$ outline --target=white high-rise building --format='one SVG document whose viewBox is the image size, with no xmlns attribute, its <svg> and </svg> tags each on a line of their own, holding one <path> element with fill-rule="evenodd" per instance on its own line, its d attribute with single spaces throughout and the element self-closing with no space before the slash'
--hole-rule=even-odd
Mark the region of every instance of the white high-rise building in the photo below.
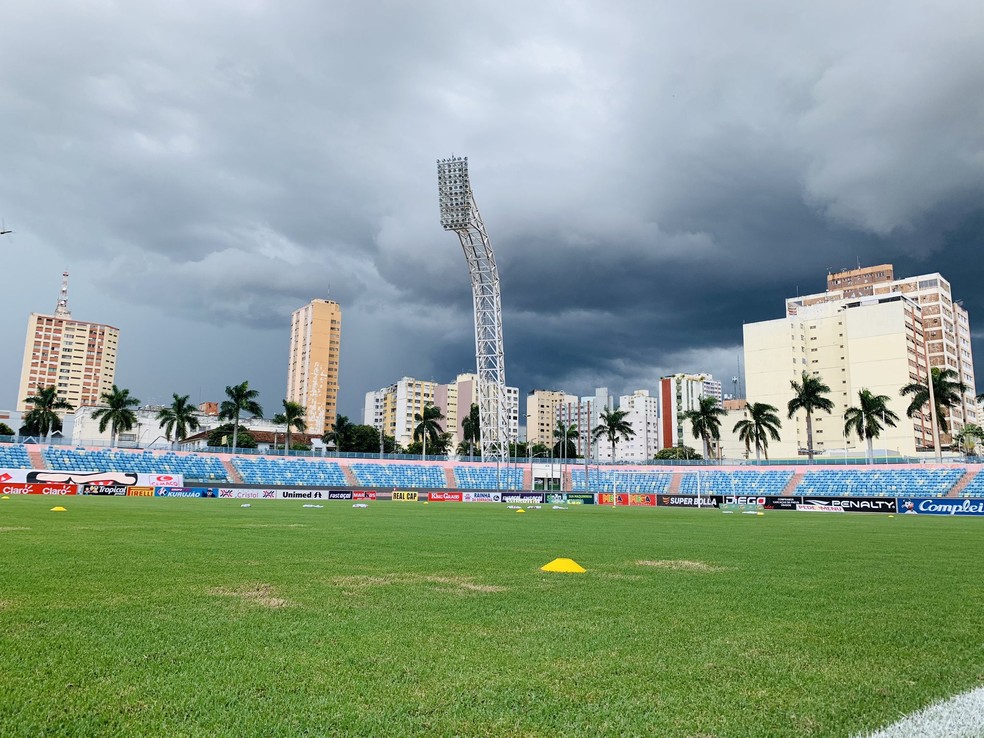
<svg viewBox="0 0 984 738">
<path fill-rule="evenodd" d="M 614 399 L 606 388 L 596 388 L 594 395 L 578 398 L 571 396 L 557 408 L 557 422 L 562 422 L 568 425 L 573 424 L 577 427 L 576 449 L 579 456 L 588 454 L 590 458 L 598 460 L 610 460 L 611 452 L 605 443 L 599 444 L 592 439 L 592 431 L 600 422 L 600 415 L 606 409 L 615 410 Z M 551 447 L 556 442 L 552 438 Z"/>
<path fill-rule="evenodd" d="M 844 411 L 857 404 L 860 390 L 889 397 L 888 406 L 900 419 L 896 427 L 886 426 L 874 444 L 877 453 L 909 455 L 932 448 L 932 434 L 928 407 L 910 419 L 905 415 L 911 398 L 900 396 L 900 388 L 912 382 L 926 383 L 929 365 L 952 368 L 969 387 L 963 402 L 949 412 L 952 432 L 967 422 L 977 422 L 978 412 L 974 398 L 973 362 L 970 346 L 969 319 L 964 308 L 952 300 L 949 283 L 936 273 L 896 281 L 890 264 L 830 274 L 826 293 L 786 299 L 786 318 L 745 325 L 744 348 L 748 402 L 766 402 L 777 407 L 783 420 L 782 442 L 770 444 L 770 457 L 793 456 L 807 453 L 805 412 L 786 420 L 786 406 L 793 396 L 790 381 L 799 381 L 804 371 L 820 378 L 832 390 L 828 396 L 835 404 L 834 412 L 813 414 L 813 443 L 815 453 L 864 453 L 864 441 L 844 435 Z"/>
<path fill-rule="evenodd" d="M 415 414 L 422 414 L 425 405 L 434 403 L 437 383 L 405 377 L 394 384 L 384 388 L 366 393 L 364 409 L 364 422 L 377 428 L 382 427 L 385 435 L 393 436 L 399 445 L 406 446 L 413 442 L 413 431 L 416 424 L 414 418 Z M 445 421 L 440 421 L 441 428 L 445 428 Z"/>
<path fill-rule="evenodd" d="M 628 439 L 620 439 L 616 446 L 616 461 L 644 462 L 653 458 L 659 449 L 659 397 L 650 395 L 649 390 L 637 390 L 631 395 L 620 396 L 618 409 L 626 411 L 625 421 L 631 425 L 634 435 Z"/>
</svg>

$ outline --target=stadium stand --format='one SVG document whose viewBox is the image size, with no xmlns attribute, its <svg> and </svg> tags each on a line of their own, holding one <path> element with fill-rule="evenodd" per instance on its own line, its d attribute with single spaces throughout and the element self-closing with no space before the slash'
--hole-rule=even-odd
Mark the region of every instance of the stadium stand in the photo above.
<svg viewBox="0 0 984 738">
<path fill-rule="evenodd" d="M 915 469 L 870 470 L 866 469 L 810 471 L 806 473 L 794 492 L 799 495 L 840 496 L 914 496 L 937 497 L 946 496 L 966 471 L 962 469 Z"/>
<path fill-rule="evenodd" d="M 24 445 L 18 444 L 12 445 L 2 444 L 0 447 L 0 468 L 21 469 L 28 469 L 32 468 L 32 463 Z"/>
<path fill-rule="evenodd" d="M 984 469 L 980 469 L 959 494 L 960 497 L 984 497 Z"/>
<path fill-rule="evenodd" d="M 414 464 L 352 463 L 350 467 L 355 476 L 362 485 L 377 487 L 436 488 L 443 488 L 448 485 L 442 466 Z"/>
<path fill-rule="evenodd" d="M 517 490 L 522 489 L 524 480 L 523 470 L 514 466 L 496 468 L 488 466 L 473 465 L 456 466 L 453 468 L 456 487 L 463 489 L 498 489 Z"/>
<path fill-rule="evenodd" d="M 615 491 L 626 493 L 645 493 L 658 494 L 667 492 L 672 478 L 671 473 L 647 472 L 635 472 L 611 470 L 590 470 L 588 476 L 589 484 L 585 487 L 585 473 L 583 469 L 577 468 L 571 470 L 572 491 L 611 492 L 614 486 Z"/>
<path fill-rule="evenodd" d="M 787 470 L 770 470 L 766 471 L 701 471 L 699 477 L 697 472 L 683 474 L 679 490 L 680 494 L 689 495 L 707 495 L 711 494 L 753 496 L 777 496 L 782 494 L 795 472 Z"/>
<path fill-rule="evenodd" d="M 349 484 L 342 469 L 338 463 L 319 460 L 273 459 L 258 457 L 234 457 L 231 462 L 246 484 L 294 486 L 345 486 Z"/>
<path fill-rule="evenodd" d="M 41 452 L 49 469 L 62 471 L 123 472 L 154 474 L 182 474 L 186 481 L 229 481 L 225 468 L 218 458 L 193 454 L 180 455 L 172 452 L 157 454 L 148 451 L 138 452 L 117 451 L 102 449 L 65 449 L 58 447 L 47 447 Z"/>
</svg>

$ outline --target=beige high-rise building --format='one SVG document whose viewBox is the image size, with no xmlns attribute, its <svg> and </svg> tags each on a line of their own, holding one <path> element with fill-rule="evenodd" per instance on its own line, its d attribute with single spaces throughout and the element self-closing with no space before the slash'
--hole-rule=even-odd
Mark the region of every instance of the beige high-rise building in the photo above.
<svg viewBox="0 0 984 738">
<path fill-rule="evenodd" d="M 337 411 L 341 323 L 341 309 L 337 302 L 325 299 L 317 299 L 293 312 L 291 322 L 287 398 L 304 406 L 308 433 L 322 434 L 333 429 Z"/>
<path fill-rule="evenodd" d="M 977 422 L 968 312 L 952 299 L 949 283 L 937 273 L 895 280 L 891 264 L 829 274 L 825 293 L 786 299 L 786 318 L 744 325 L 744 351 L 748 402 L 765 402 L 778 408 L 783 419 L 782 442 L 770 445 L 770 457 L 804 454 L 807 444 L 804 412 L 787 421 L 785 408 L 792 395 L 790 381 L 799 381 L 803 370 L 819 377 L 832 389 L 828 396 L 835 404 L 833 413 L 816 413 L 813 419 L 814 451 L 862 453 L 865 445 L 857 438 L 844 435 L 844 410 L 858 404 L 858 393 L 864 389 L 889 397 L 888 407 L 900 418 L 896 428 L 886 427 L 873 445 L 889 454 L 912 454 L 932 448 L 929 410 L 906 417 L 909 398 L 900 396 L 901 387 L 911 382 L 926 382 L 929 366 L 953 368 L 969 389 L 962 403 L 950 411 L 950 430 L 957 430 L 967 422 Z"/>
<path fill-rule="evenodd" d="M 23 401 L 45 387 L 55 386 L 59 398 L 64 399 L 75 408 L 99 404 L 102 393 L 111 391 L 114 383 L 120 329 L 107 325 L 73 320 L 67 304 L 67 271 L 63 276 L 61 294 L 53 315 L 32 313 L 29 317 L 16 409 L 21 412 L 29 411 L 33 407 Z"/>
<path fill-rule="evenodd" d="M 570 405 L 577 406 L 579 398 L 559 390 L 546 390 L 538 389 L 529 392 L 527 398 L 526 428 L 527 444 L 531 447 L 538 444 L 551 447 L 557 442 L 553 435 L 557 425 L 558 413 L 561 407 L 565 407 Z"/>
<path fill-rule="evenodd" d="M 436 387 L 440 386 L 436 382 L 419 380 L 409 377 L 404 377 L 394 384 L 374 391 L 366 392 L 363 423 L 383 429 L 385 435 L 394 437 L 398 444 L 405 447 L 413 442 L 413 432 L 416 425 L 414 415 L 422 413 L 426 404 L 434 404 Z M 442 429 L 446 429 L 446 421 L 442 420 L 438 422 Z"/>
</svg>

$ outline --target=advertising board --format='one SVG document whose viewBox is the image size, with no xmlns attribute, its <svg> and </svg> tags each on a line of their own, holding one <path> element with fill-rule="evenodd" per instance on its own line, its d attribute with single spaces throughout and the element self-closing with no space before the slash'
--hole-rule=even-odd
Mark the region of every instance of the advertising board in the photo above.
<svg viewBox="0 0 984 738">
<path fill-rule="evenodd" d="M 368 490 L 356 490 L 352 492 L 352 500 L 377 500 L 377 495 L 376 491 Z"/>
<path fill-rule="evenodd" d="M 896 498 L 870 497 L 828 497 L 804 496 L 796 509 L 802 511 L 881 513 L 896 513 Z"/>
<path fill-rule="evenodd" d="M 463 493 L 459 492 L 429 492 L 427 496 L 429 502 L 461 502 L 463 499 Z"/>
<path fill-rule="evenodd" d="M 462 502 L 487 502 L 496 503 L 501 502 L 501 494 L 498 492 L 462 492 Z"/>
<path fill-rule="evenodd" d="M 565 493 L 563 501 L 569 504 L 595 504 L 595 493 L 580 492 L 582 493 Z"/>
<path fill-rule="evenodd" d="M 62 496 L 63 495 L 73 495 L 77 494 L 77 489 L 76 485 L 66 484 L 58 484 L 4 483 L 0 485 L 0 494 L 7 495 L 24 495 L 29 494 Z"/>
<path fill-rule="evenodd" d="M 681 495 L 657 495 L 657 506 L 664 507 L 681 507 L 718 508 L 720 504 L 721 500 L 719 496 L 701 496 L 701 497 Z"/>
<path fill-rule="evenodd" d="M 392 494 L 392 500 L 397 501 L 414 502 L 418 501 L 419 493 L 416 491 L 394 490 Z"/>
<path fill-rule="evenodd" d="M 956 515 L 966 515 L 979 516 L 984 515 L 984 498 L 897 498 L 897 512 L 904 514 Z"/>
<path fill-rule="evenodd" d="M 218 489 L 213 488 L 161 487 L 154 487 L 154 496 L 158 497 L 185 498 L 213 498 L 218 496 Z"/>
<path fill-rule="evenodd" d="M 155 474 L 148 474 L 129 472 L 96 472 L 7 469 L 0 469 L 0 483 L 57 484 L 85 485 L 90 484 L 113 485 L 136 485 L 154 487 L 180 487 L 184 485 L 183 475 Z"/>
<path fill-rule="evenodd" d="M 502 492 L 500 501 L 506 503 L 541 504 L 545 503 L 546 497 L 545 493 L 530 492 Z"/>
<path fill-rule="evenodd" d="M 79 487 L 79 494 L 86 495 L 111 496 L 126 496 L 129 488 L 127 485 L 84 484 Z"/>
</svg>

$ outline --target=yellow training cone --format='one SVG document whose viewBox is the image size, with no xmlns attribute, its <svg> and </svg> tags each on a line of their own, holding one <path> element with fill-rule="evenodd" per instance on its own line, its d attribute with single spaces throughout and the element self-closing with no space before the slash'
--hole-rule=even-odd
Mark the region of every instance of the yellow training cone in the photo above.
<svg viewBox="0 0 984 738">
<path fill-rule="evenodd" d="M 558 558 L 541 567 L 541 571 L 568 573 L 584 573 L 586 570 L 573 560 L 568 558 Z"/>
<path fill-rule="evenodd" d="M 10 499 L 9 496 L 4 495 L 0 499 L 4 499 L 5 500 Z"/>
<path fill-rule="evenodd" d="M 60 506 L 57 506 L 50 509 L 51 511 L 62 512 L 68 511 L 64 507 Z"/>
<path fill-rule="evenodd" d="M 520 513 L 524 513 L 526 512 L 525 509 L 519 509 L 515 512 Z"/>
</svg>

